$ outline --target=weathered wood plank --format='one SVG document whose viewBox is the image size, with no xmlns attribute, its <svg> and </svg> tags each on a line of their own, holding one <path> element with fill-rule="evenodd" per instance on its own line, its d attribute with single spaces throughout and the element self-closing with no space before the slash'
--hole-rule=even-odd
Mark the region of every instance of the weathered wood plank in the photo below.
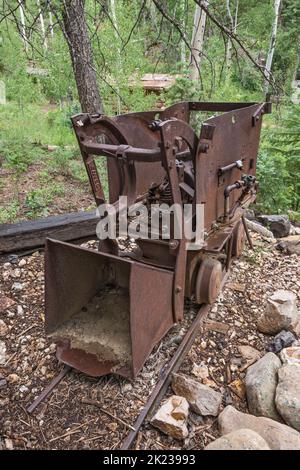
<svg viewBox="0 0 300 470">
<path fill-rule="evenodd" d="M 0 254 L 22 251 L 27 249 L 36 248 L 44 246 L 46 238 L 49 237 L 59 240 L 68 241 L 89 237 L 96 237 L 96 226 L 99 219 L 96 215 L 96 211 L 94 211 L 72 213 L 38 219 L 33 221 L 25 221 L 13 224 L 0 224 Z"/>
</svg>

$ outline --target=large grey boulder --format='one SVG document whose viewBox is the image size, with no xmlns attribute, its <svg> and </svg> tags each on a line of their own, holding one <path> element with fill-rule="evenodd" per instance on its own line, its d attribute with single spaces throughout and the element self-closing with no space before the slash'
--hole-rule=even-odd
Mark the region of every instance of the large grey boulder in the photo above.
<svg viewBox="0 0 300 470">
<path fill-rule="evenodd" d="M 254 414 L 256 416 L 263 416 L 281 421 L 281 419 L 276 409 L 274 401 L 277 383 L 277 371 L 282 365 L 280 360 L 274 353 L 269 352 L 254 364 L 248 368 L 245 381 L 248 405 L 250 413 Z"/>
<path fill-rule="evenodd" d="M 239 429 L 217 439 L 206 446 L 204 450 L 270 450 L 269 446 L 263 438 L 259 434 L 255 432 L 250 429 Z"/>
<path fill-rule="evenodd" d="M 270 230 L 276 238 L 278 238 L 287 237 L 289 234 L 291 226 L 289 219 L 286 215 L 261 215 L 257 217 L 257 220 Z"/>
<path fill-rule="evenodd" d="M 297 298 L 295 293 L 284 290 L 277 290 L 267 301 L 265 311 L 262 316 L 258 319 L 257 326 L 260 332 L 268 334 L 275 334 L 283 330 L 289 330 L 294 331 L 297 327 L 300 321 L 300 315 L 298 311 L 296 302 Z"/>
<path fill-rule="evenodd" d="M 233 407 L 229 405 L 221 412 L 218 418 L 219 429 L 222 435 L 225 435 L 239 429 L 250 429 L 259 434 L 268 444 L 271 450 L 300 450 L 300 433 L 294 429 L 286 425 L 264 417 L 258 417 L 240 412 Z"/>
<path fill-rule="evenodd" d="M 296 364 L 287 364 L 278 370 L 278 385 L 276 391 L 276 396 L 275 401 L 277 409 L 287 424 L 300 431 L 300 365 Z"/>
<path fill-rule="evenodd" d="M 203 416 L 217 416 L 222 400 L 222 394 L 203 384 L 182 374 L 173 374 L 172 385 L 173 391 L 178 395 L 185 397 L 194 412 Z"/>
</svg>

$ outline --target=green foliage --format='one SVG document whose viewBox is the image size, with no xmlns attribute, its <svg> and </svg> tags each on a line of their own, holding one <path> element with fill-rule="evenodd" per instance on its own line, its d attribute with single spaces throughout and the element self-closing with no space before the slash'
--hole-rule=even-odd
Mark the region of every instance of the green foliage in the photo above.
<svg viewBox="0 0 300 470">
<path fill-rule="evenodd" d="M 57 157 L 56 161 L 52 154 L 47 151 L 47 145 L 74 145 L 76 141 L 66 116 L 70 114 L 69 108 L 65 110 L 59 110 L 51 111 L 52 115 L 47 114 L 43 107 L 32 104 L 26 104 L 21 107 L 15 103 L 10 103 L 0 108 L 0 133 L 4 140 L 0 140 L 0 157 L 2 157 L 4 167 L 10 168 L 14 170 L 19 174 L 26 171 L 29 166 L 39 161 L 49 161 L 49 168 L 55 170 L 65 172 L 67 167 L 68 160 L 73 157 L 73 151 L 61 149 L 56 153 Z"/>
<path fill-rule="evenodd" d="M 94 65 L 106 114 L 156 109 L 158 100 L 164 99 L 166 106 L 181 100 L 226 101 L 264 101 L 262 75 L 236 43 L 232 50 L 232 66 L 228 72 L 225 65 L 226 38 L 211 20 L 207 20 L 203 57 L 201 63 L 201 80 L 194 84 L 189 78 L 189 49 L 185 44 L 182 49 L 182 39 L 176 27 L 161 17 L 160 12 L 151 10 L 149 1 L 137 22 L 142 2 L 123 0 L 116 1 L 117 32 L 113 25 L 109 2 L 97 2 L 87 0 L 85 4 L 87 21 L 94 55 Z M 16 177 L 23 175 L 31 165 L 41 165 L 42 169 L 38 174 L 38 187 L 27 194 L 26 202 L 29 216 L 44 213 L 56 194 L 46 184 L 61 175 L 88 185 L 88 179 L 71 126 L 70 117 L 81 111 L 67 43 L 58 24 L 54 26 L 54 38 L 48 34 L 48 49 L 43 48 L 37 17 L 37 3 L 33 0 L 25 2 L 27 27 L 33 20 L 35 25 L 30 34 L 30 44 L 26 53 L 13 18 L 0 22 L 0 80 L 5 81 L 8 104 L 0 107 L 0 161 L 3 167 L 14 171 Z M 283 112 L 282 122 L 271 119 L 263 131 L 263 138 L 258 165 L 258 176 L 261 186 L 258 207 L 269 212 L 299 211 L 299 111 L 294 107 L 290 112 Z M 272 71 L 273 75 L 284 91 L 283 103 L 288 103 L 292 79 L 296 73 L 299 39 L 300 9 L 299 0 L 283 0 Z M 237 34 L 254 59 L 263 67 L 267 55 L 274 16 L 274 0 L 239 0 Z M 195 7 L 195 0 L 166 0 L 162 5 L 185 32 L 187 40 L 191 41 Z M 178 77 L 174 86 L 161 96 L 145 93 L 141 86 L 140 77 L 149 72 L 176 74 Z M 209 8 L 222 24 L 230 28 L 225 2 L 211 0 Z M 17 202 L 0 211 L 0 221 L 13 219 L 19 208 Z M 97 164 L 105 189 L 108 194 L 106 167 L 104 159 L 97 159 Z M 198 131 L 202 121 L 209 117 L 210 113 L 199 113 L 193 125 Z M 46 70 L 46 75 L 29 75 L 28 66 Z M 236 2 L 230 1 L 231 12 L 234 17 Z M 51 0 L 59 12 L 62 2 Z M 59 147 L 54 151 L 49 153 L 48 145 Z M 182 52 L 185 48 L 186 62 L 182 61 Z"/>
<path fill-rule="evenodd" d="M 2 23 L 0 25 L 0 80 L 4 80 L 6 88 L 6 96 L 7 100 L 12 100 L 20 105 L 27 103 L 42 101 L 44 98 L 42 94 L 41 84 L 40 81 L 28 74 L 26 68 L 28 66 L 28 62 L 23 50 L 23 46 L 19 35 L 14 29 L 11 24 L 8 27 L 8 31 L 4 31 L 4 27 Z"/>
<path fill-rule="evenodd" d="M 2 224 L 10 222 L 14 220 L 17 216 L 19 209 L 19 205 L 17 201 L 14 201 L 6 207 L 0 207 L 0 224 Z"/>
<path fill-rule="evenodd" d="M 201 100 L 201 89 L 200 84 L 194 82 L 189 78 L 187 72 L 186 75 L 182 77 L 178 77 L 175 83 L 166 94 L 167 100 L 167 104 L 170 105 L 176 102 L 183 101 L 192 101 Z"/>
<path fill-rule="evenodd" d="M 54 196 L 63 196 L 64 192 L 63 185 L 56 183 L 51 186 L 51 189 L 45 188 L 47 189 L 42 188 L 32 189 L 27 193 L 25 203 L 27 207 L 27 217 L 46 216 L 48 213 L 48 206 L 52 203 Z"/>
<path fill-rule="evenodd" d="M 70 176 L 71 172 L 70 161 L 73 159 L 78 157 L 78 151 L 74 153 L 74 150 L 62 148 L 59 148 L 53 152 L 52 151 L 51 158 L 49 161 L 49 170 L 53 173 L 55 173 L 59 175 Z"/>
<path fill-rule="evenodd" d="M 262 143 L 262 148 L 258 162 L 257 172 L 260 185 L 259 207 L 268 212 L 284 212 L 288 210 L 296 211 L 300 211 L 300 120 L 299 105 L 295 105 L 290 107 L 283 117 L 280 125 L 264 131 Z"/>
</svg>

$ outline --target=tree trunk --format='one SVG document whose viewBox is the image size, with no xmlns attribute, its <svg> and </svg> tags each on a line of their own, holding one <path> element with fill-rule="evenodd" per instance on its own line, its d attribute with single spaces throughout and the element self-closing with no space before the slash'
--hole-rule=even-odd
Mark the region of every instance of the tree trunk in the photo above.
<svg viewBox="0 0 300 470">
<path fill-rule="evenodd" d="M 279 16 L 279 12 L 280 8 L 281 0 L 275 0 L 274 4 L 275 16 L 272 28 L 272 32 L 270 42 L 268 54 L 266 63 L 265 72 L 264 92 L 267 93 L 269 88 L 269 80 L 270 78 L 273 59 L 275 49 L 277 33 L 278 24 Z"/>
<path fill-rule="evenodd" d="M 89 37 L 84 11 L 84 0 L 63 0 L 62 5 L 63 31 L 68 44 L 80 102 L 83 112 L 90 113 L 102 113 L 102 103 L 99 92 L 95 70 L 93 66 L 93 62 L 92 49 Z"/>
<path fill-rule="evenodd" d="M 43 41 L 43 46 L 47 51 L 47 40 L 45 30 L 45 26 L 43 14 L 41 9 L 40 0 L 37 0 L 37 4 L 38 8 L 40 22 L 42 35 Z"/>
<path fill-rule="evenodd" d="M 232 41 L 228 36 L 227 40 L 226 53 L 226 72 L 225 74 L 226 80 L 228 79 L 230 74 L 232 62 Z M 230 8 L 230 0 L 226 0 L 226 7 L 227 11 L 230 21 L 230 28 L 233 33 L 236 34 L 237 26 L 237 19 L 238 15 L 239 1 L 236 2 L 235 18 L 233 19 Z"/>
<path fill-rule="evenodd" d="M 114 32 L 117 48 L 117 61 L 118 75 L 123 72 L 122 71 L 122 62 L 120 46 L 120 39 L 118 31 L 119 31 L 118 26 L 116 10 L 115 0 L 110 0 L 110 4 L 111 16 L 114 28 Z M 116 89 L 117 89 L 118 96 L 117 94 L 117 100 L 118 114 L 122 113 L 121 112 L 121 104 L 119 90 L 119 86 L 117 85 Z"/>
<path fill-rule="evenodd" d="M 185 0 L 180 0 L 179 11 L 181 29 L 186 35 L 186 17 L 185 4 Z M 183 39 L 181 37 L 180 44 L 180 60 L 182 65 L 185 66 L 186 62 L 186 45 Z"/>
<path fill-rule="evenodd" d="M 24 44 L 25 51 L 27 52 L 28 48 L 28 45 L 26 33 L 26 27 L 25 22 L 24 7 L 23 0 L 19 0 L 18 2 L 19 4 L 20 18 L 20 22 L 21 26 L 20 29 L 22 40 Z"/>
<path fill-rule="evenodd" d="M 200 76 L 200 67 L 202 56 L 204 37 L 206 22 L 206 12 L 196 3 L 195 9 L 194 22 L 191 52 L 190 65 L 190 78 L 195 81 L 199 80 Z M 208 1 L 204 1 L 204 6 L 208 6 Z"/>
<path fill-rule="evenodd" d="M 49 26 L 50 34 L 52 38 L 54 37 L 53 22 L 52 16 L 51 5 L 51 0 L 48 1 L 49 18 Z"/>
<path fill-rule="evenodd" d="M 152 1 L 153 0 L 150 0 L 149 7 L 150 11 L 150 15 L 152 27 L 154 31 L 158 31 L 157 17 L 156 12 L 156 7 Z"/>
</svg>

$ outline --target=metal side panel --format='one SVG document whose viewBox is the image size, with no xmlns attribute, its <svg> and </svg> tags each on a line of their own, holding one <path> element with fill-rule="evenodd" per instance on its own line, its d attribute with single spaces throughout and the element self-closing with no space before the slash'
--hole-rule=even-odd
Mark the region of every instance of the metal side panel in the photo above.
<svg viewBox="0 0 300 470">
<path fill-rule="evenodd" d="M 45 287 L 46 307 L 46 333 L 57 343 L 57 356 L 59 360 L 91 376 L 99 376 L 113 373 L 132 378 L 138 373 L 154 346 L 173 325 L 172 296 L 174 272 L 146 265 L 138 262 L 66 243 L 48 239 L 46 246 L 46 283 Z M 114 297 L 107 305 L 100 292 L 105 292 L 109 285 Z"/>
<path fill-rule="evenodd" d="M 135 263 L 132 268 L 130 282 L 130 300 L 132 351 L 134 376 L 138 373 L 149 354 L 157 343 L 174 324 L 174 320 L 172 306 L 173 285 L 174 273 L 166 270 L 139 263 Z"/>
</svg>

